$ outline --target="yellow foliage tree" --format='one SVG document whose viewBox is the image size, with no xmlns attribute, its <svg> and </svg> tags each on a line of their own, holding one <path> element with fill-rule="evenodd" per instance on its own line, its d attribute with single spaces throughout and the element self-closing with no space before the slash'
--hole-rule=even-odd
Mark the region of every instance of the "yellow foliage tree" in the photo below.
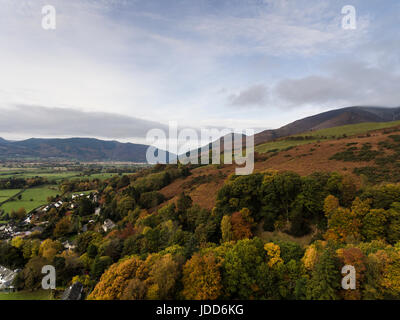
<svg viewBox="0 0 400 320">
<path fill-rule="evenodd" d="M 271 267 L 277 266 L 280 264 L 284 262 L 280 256 L 280 246 L 275 244 L 271 242 L 270 243 L 266 243 L 264 246 L 264 248 L 267 253 L 268 259 L 269 257 L 268 266 Z"/>
</svg>

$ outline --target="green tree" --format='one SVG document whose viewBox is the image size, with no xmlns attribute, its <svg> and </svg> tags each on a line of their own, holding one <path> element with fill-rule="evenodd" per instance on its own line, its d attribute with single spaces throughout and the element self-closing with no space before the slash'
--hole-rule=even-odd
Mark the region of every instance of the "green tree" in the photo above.
<svg viewBox="0 0 400 320">
<path fill-rule="evenodd" d="M 330 247 L 327 247 L 319 258 L 312 272 L 310 281 L 308 282 L 307 291 L 307 298 L 314 300 L 334 300 L 338 299 L 338 290 L 340 286 L 341 277 L 339 271 L 339 262 L 334 249 Z"/>
<path fill-rule="evenodd" d="M 253 297 L 258 290 L 257 275 L 258 266 L 265 262 L 265 253 L 262 240 L 258 238 L 254 238 L 252 239 L 246 239 L 238 241 L 231 250 L 226 253 L 225 259 L 223 265 L 224 272 L 223 273 L 223 282 L 226 295 L 234 299 L 249 299 Z"/>
</svg>

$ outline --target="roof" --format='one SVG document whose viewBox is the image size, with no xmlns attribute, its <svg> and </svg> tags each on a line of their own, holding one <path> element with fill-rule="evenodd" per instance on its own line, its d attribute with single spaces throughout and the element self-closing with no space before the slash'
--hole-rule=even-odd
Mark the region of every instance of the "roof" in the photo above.
<svg viewBox="0 0 400 320">
<path fill-rule="evenodd" d="M 75 283 L 65 290 L 61 298 L 61 300 L 81 300 L 82 296 L 83 286 L 80 282 L 77 282 Z"/>
<path fill-rule="evenodd" d="M 13 287 L 13 282 L 18 272 L 16 271 L 11 270 L 2 266 L 0 266 L 0 290 Z"/>
</svg>

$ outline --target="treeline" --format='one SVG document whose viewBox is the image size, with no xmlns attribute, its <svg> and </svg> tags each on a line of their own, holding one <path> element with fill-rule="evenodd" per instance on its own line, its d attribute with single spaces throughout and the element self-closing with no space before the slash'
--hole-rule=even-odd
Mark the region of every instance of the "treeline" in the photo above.
<svg viewBox="0 0 400 320">
<path fill-rule="evenodd" d="M 29 187 L 33 187 L 49 183 L 47 179 L 43 177 L 32 177 L 30 178 L 12 178 L 0 179 L 0 189 L 20 189 Z"/>
</svg>

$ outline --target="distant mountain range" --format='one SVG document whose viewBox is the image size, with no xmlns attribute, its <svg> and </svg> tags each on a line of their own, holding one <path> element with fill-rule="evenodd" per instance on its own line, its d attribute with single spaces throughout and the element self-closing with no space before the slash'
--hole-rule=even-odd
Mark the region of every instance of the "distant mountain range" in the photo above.
<svg viewBox="0 0 400 320">
<path fill-rule="evenodd" d="M 115 141 L 107 141 L 90 138 L 47 139 L 41 139 L 33 138 L 21 141 L 10 141 L 0 138 L 0 158 L 30 158 L 49 159 L 53 158 L 86 161 L 126 161 L 142 163 L 146 163 L 146 153 L 148 146 L 143 144 L 123 143 Z M 157 150 L 160 152 L 167 152 L 162 150 Z M 169 152 L 166 156 L 169 157 Z"/>
<path fill-rule="evenodd" d="M 0 138 L 0 158 L 30 158 L 47 159 L 54 158 L 84 161 L 125 161 L 138 162 L 142 163 L 146 162 L 146 153 L 148 146 L 143 144 L 123 143 L 115 141 L 105 141 L 97 139 L 89 138 L 47 139 L 39 139 L 33 138 L 21 141 L 10 141 Z M 255 144 L 261 144 L 279 138 L 321 129 L 365 122 L 386 122 L 400 120 L 400 107 L 395 108 L 369 107 L 358 106 L 332 110 L 295 121 L 278 129 L 268 130 L 263 131 L 255 135 Z M 173 154 L 167 153 L 167 160 Z M 223 138 L 221 138 L 221 146 L 223 149 Z M 159 150 L 162 153 L 167 151 Z"/>
</svg>

